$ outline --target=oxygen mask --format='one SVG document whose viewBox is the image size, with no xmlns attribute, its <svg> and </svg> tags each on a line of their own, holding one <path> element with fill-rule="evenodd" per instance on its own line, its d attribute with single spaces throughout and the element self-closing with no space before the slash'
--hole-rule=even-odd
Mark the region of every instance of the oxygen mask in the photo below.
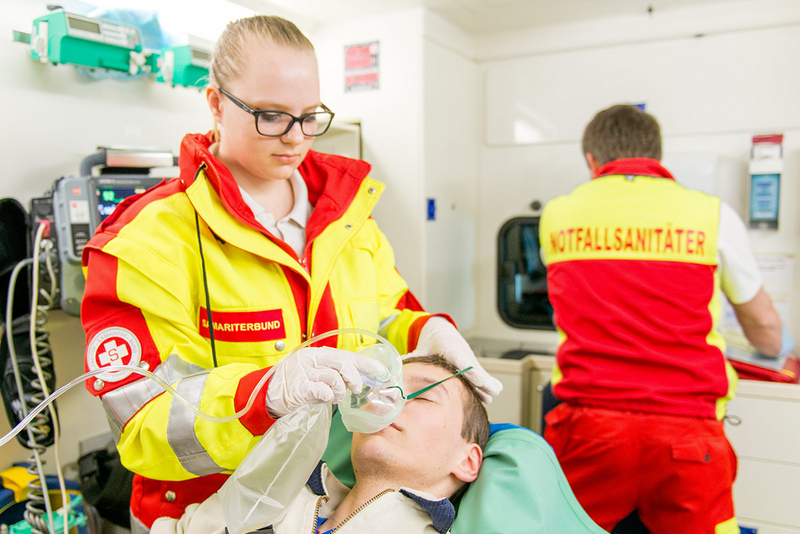
<svg viewBox="0 0 800 534">
<path fill-rule="evenodd" d="M 363 385 L 360 393 L 354 393 L 348 390 L 343 401 L 339 406 L 344 426 L 351 432 L 372 433 L 382 430 L 396 420 L 404 408 L 405 400 L 402 389 L 402 362 L 399 355 L 392 345 L 381 343 L 366 347 L 360 351 L 361 355 L 375 360 L 383 365 L 384 371 L 377 375 L 361 375 Z"/>
</svg>

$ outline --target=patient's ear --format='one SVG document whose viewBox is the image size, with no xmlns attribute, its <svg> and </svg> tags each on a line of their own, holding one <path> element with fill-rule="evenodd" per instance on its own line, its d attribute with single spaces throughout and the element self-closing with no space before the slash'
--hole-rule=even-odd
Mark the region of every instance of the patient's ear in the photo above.
<svg viewBox="0 0 800 534">
<path fill-rule="evenodd" d="M 480 446 L 474 443 L 465 444 L 465 454 L 453 471 L 453 475 L 460 480 L 466 483 L 474 481 L 477 477 L 482 462 L 483 454 Z"/>
</svg>

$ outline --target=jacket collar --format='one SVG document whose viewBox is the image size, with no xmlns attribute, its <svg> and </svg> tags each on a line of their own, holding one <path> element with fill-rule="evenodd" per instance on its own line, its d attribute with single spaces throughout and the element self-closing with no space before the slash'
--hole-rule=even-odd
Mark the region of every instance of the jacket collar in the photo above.
<svg viewBox="0 0 800 534">
<path fill-rule="evenodd" d="M 623 175 L 644 176 L 659 177 L 674 180 L 674 178 L 669 171 L 662 166 L 658 160 L 647 158 L 625 158 L 611 161 L 599 168 L 594 178 L 612 175 Z"/>
<path fill-rule="evenodd" d="M 360 186 L 371 169 L 371 165 L 366 162 L 329 154 L 325 154 L 310 150 L 298 169 L 308 188 L 309 202 L 314 208 L 307 227 L 307 243 L 311 242 L 332 222 L 342 217 L 355 198 Z"/>
<path fill-rule="evenodd" d="M 307 482 L 307 486 L 315 495 L 320 496 L 327 495 L 324 479 L 326 474 L 329 472 L 325 463 L 320 461 Z"/>
<path fill-rule="evenodd" d="M 364 161 L 320 153 L 310 150 L 298 170 L 305 182 L 308 189 L 309 202 L 314 208 L 307 227 L 307 243 L 311 243 L 331 222 L 341 218 L 355 198 L 361 184 L 372 167 Z M 179 163 L 182 181 L 187 189 L 194 181 L 199 167 L 204 165 L 207 170 L 206 174 L 207 178 L 227 210 L 242 223 L 263 233 L 267 233 L 254 217 L 252 211 L 242 197 L 238 186 L 229 170 L 208 149 L 214 142 L 213 133 L 203 134 L 187 134 L 181 144 Z"/>
<path fill-rule="evenodd" d="M 184 137 L 181 144 L 179 159 L 181 178 L 185 187 L 189 188 L 195 181 L 199 167 L 204 166 L 207 171 L 205 175 L 226 208 L 235 218 L 258 230 L 261 226 L 255 219 L 251 211 L 240 194 L 238 186 L 227 167 L 214 156 L 209 149 L 214 142 L 213 135 L 210 131 L 206 134 L 189 134 Z"/>
<path fill-rule="evenodd" d="M 431 516 L 433 526 L 440 534 L 444 534 L 450 529 L 455 518 L 455 508 L 449 499 L 437 499 L 430 494 L 401 487 L 400 493 L 414 502 Z M 319 463 L 306 484 L 315 495 L 321 496 L 325 495 L 330 497 L 328 487 L 335 491 L 341 484 L 335 477 L 324 462 Z M 342 496 L 337 502 L 341 502 Z"/>
<path fill-rule="evenodd" d="M 449 499 L 431 499 L 429 494 L 416 493 L 412 490 L 401 488 L 399 492 L 411 499 L 419 506 L 430 514 L 434 529 L 441 534 L 447 533 L 451 527 L 455 519 L 455 508 Z"/>
</svg>

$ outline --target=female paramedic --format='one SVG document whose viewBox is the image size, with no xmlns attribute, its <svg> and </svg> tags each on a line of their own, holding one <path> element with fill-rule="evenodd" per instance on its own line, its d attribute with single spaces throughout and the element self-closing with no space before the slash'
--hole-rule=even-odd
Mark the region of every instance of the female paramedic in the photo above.
<svg viewBox="0 0 800 534">
<path fill-rule="evenodd" d="M 121 363 L 141 366 L 163 377 L 202 411 L 225 417 L 241 409 L 268 367 L 305 339 L 333 329 L 354 327 L 382 333 L 403 354 L 413 351 L 442 354 L 457 367 L 476 366 L 468 375 L 488 402 L 502 387 L 480 367 L 468 345 L 447 319 L 426 314 L 395 269 L 392 249 L 370 214 L 385 186 L 367 176 L 371 166 L 364 162 L 310 151 L 312 141 L 328 129 L 334 113 L 320 101 L 318 69 L 313 46 L 294 24 L 277 17 L 257 16 L 230 23 L 215 46 L 206 95 L 216 128 L 210 133 L 186 135 L 180 149 L 180 176 L 121 203 L 84 249 L 83 262 L 87 277 L 81 317 L 87 336 L 86 368 L 110 368 Z M 335 402 L 343 398 L 346 386 L 360 392 L 360 372 L 370 372 L 372 361 L 353 353 L 374 341 L 355 335 L 339 335 L 322 342 L 331 348 L 308 348 L 279 364 L 268 386 L 260 391 L 255 406 L 238 421 L 220 425 L 200 419 L 149 381 L 128 372 L 103 374 L 87 383 L 89 391 L 101 398 L 116 437 L 123 465 L 136 473 L 131 504 L 133 532 L 146 532 L 158 516 L 180 517 L 187 504 L 202 502 L 216 490 L 275 419 L 307 401 Z"/>
</svg>

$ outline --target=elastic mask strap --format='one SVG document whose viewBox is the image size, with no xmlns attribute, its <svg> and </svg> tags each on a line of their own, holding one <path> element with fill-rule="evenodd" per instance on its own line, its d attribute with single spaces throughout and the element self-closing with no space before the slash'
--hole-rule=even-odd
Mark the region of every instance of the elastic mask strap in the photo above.
<svg viewBox="0 0 800 534">
<path fill-rule="evenodd" d="M 403 395 L 406 400 L 410 400 L 424 393 L 437 386 L 450 379 L 458 376 L 474 368 L 470 366 L 448 377 L 423 388 L 407 396 L 403 394 L 403 390 L 398 386 L 390 386 L 400 390 Z"/>
</svg>

